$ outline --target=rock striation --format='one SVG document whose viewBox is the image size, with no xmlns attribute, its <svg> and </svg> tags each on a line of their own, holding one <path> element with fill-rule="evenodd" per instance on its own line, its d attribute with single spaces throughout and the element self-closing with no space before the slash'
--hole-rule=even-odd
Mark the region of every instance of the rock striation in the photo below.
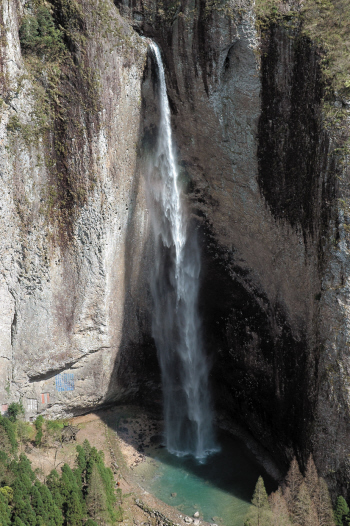
<svg viewBox="0 0 350 526">
<path fill-rule="evenodd" d="M 98 71 L 98 111 L 94 113 L 68 93 L 69 86 L 63 86 L 59 103 L 68 105 L 68 119 L 77 121 L 76 128 L 67 134 L 63 162 L 75 183 L 79 183 L 86 196 L 82 204 L 70 188 L 73 202 L 67 215 L 60 214 L 64 205 L 56 204 L 55 199 L 60 190 L 66 191 L 64 179 L 55 179 L 50 168 L 60 160 L 52 145 L 46 143 L 44 134 L 34 141 L 35 121 L 34 79 L 28 73 L 19 40 L 19 26 L 25 11 L 21 3 L 4 1 L 1 5 L 2 28 L 6 28 L 1 51 L 2 61 L 1 156 L 0 282 L 1 292 L 0 401 L 4 412 L 8 403 L 21 397 L 28 417 L 34 417 L 38 412 L 55 416 L 70 414 L 125 396 L 132 396 L 141 388 L 132 366 L 126 366 L 122 348 L 128 353 L 127 362 L 142 368 L 140 360 L 130 357 L 143 345 L 149 345 L 148 297 L 146 276 L 149 263 L 147 257 L 148 212 L 137 160 L 137 147 L 140 127 L 141 89 L 147 45 L 121 18 L 111 3 L 104 4 L 107 9 L 105 19 L 90 15 L 95 3 L 84 2 L 87 47 L 88 67 Z M 24 125 L 29 126 L 34 138 L 24 135 Z M 54 135 L 57 131 L 53 122 L 49 134 Z M 15 117 L 20 124 L 17 129 L 12 126 Z M 66 85 L 72 81 L 67 72 Z M 106 30 L 117 35 L 112 39 Z M 124 373 L 115 374 L 119 366 Z M 74 59 L 81 59 L 76 51 Z"/>
<path fill-rule="evenodd" d="M 24 132 L 32 124 L 36 93 L 20 46 L 19 28 L 26 9 L 22 2 L 1 0 L 1 38 L 0 207 L 0 403 L 4 412 L 9 402 L 22 399 L 29 419 L 39 413 L 55 416 L 70 415 L 104 404 L 124 400 L 159 401 L 159 374 L 151 331 L 149 275 L 153 252 L 142 165 L 155 143 L 159 118 L 155 64 L 144 36 L 154 39 L 162 50 L 181 179 L 187 188 L 188 204 L 201 240 L 203 265 L 200 305 L 207 352 L 212 363 L 211 382 L 217 413 L 223 418 L 241 423 L 285 467 L 295 453 L 303 465 L 312 450 L 319 469 L 329 483 L 346 494 L 350 452 L 349 269 L 347 165 L 338 153 L 348 131 L 336 135 L 327 125 L 323 105 L 325 91 L 318 49 L 296 28 L 273 22 L 258 36 L 253 4 L 239 2 L 158 2 L 79 0 L 83 15 L 85 53 L 72 49 L 73 62 L 97 73 L 94 111 L 79 97 L 85 85 L 66 72 L 63 94 L 58 97 L 74 127 L 66 129 L 64 147 L 58 155 L 53 145 L 61 125 L 53 119 L 51 128 L 31 141 Z M 53 162 L 63 176 L 52 175 Z M 56 194 L 65 196 L 58 204 Z"/>
</svg>

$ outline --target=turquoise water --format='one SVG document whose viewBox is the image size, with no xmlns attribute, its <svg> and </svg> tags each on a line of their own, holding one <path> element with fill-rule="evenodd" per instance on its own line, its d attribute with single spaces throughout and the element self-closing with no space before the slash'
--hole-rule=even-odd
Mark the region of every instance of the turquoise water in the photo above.
<svg viewBox="0 0 350 526">
<path fill-rule="evenodd" d="M 225 526 L 243 526 L 244 518 L 249 508 L 251 498 L 259 475 L 263 476 L 268 492 L 275 490 L 277 485 L 258 463 L 242 441 L 227 434 L 221 434 L 220 439 L 221 451 L 208 458 L 205 464 L 201 464 L 191 457 L 181 458 L 169 454 L 165 448 L 159 447 L 147 452 L 148 458 L 146 462 L 139 465 L 135 470 L 135 474 L 141 486 L 164 502 L 175 507 L 185 515 L 193 516 L 195 511 L 199 511 L 201 518 L 209 522 Z"/>
</svg>

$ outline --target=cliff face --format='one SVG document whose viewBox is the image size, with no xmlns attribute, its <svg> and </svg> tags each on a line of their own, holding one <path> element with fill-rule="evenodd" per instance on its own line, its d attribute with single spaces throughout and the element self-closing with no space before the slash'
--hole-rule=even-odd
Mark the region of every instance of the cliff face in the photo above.
<svg viewBox="0 0 350 526">
<path fill-rule="evenodd" d="M 48 130 L 39 129 L 37 104 L 44 85 L 32 73 L 20 49 L 19 27 L 25 13 L 21 3 L 3 1 L 1 7 L 3 40 L 2 46 L 1 171 L 1 292 L 0 403 L 4 405 L 22 396 L 28 417 L 43 411 L 55 415 L 95 406 L 107 400 L 133 395 L 140 385 L 135 386 L 132 367 L 119 376 L 111 373 L 123 362 L 123 350 L 142 345 L 150 335 L 148 316 L 143 314 L 147 301 L 147 279 L 144 273 L 148 265 L 146 251 L 148 216 L 137 161 L 137 146 L 140 126 L 141 84 L 147 47 L 118 14 L 111 3 L 100 3 L 101 15 L 94 14 L 95 3 L 83 3 L 85 52 L 77 46 L 71 51 L 72 65 L 63 65 L 55 102 L 63 111 L 49 121 Z M 96 74 L 96 87 L 86 80 L 90 70 Z M 83 69 L 81 77 L 73 67 L 79 61 Z"/>
<path fill-rule="evenodd" d="M 303 464 L 312 450 L 321 472 L 334 487 L 344 484 L 347 476 L 347 417 L 337 404 L 345 402 L 341 372 L 346 368 L 346 347 L 335 374 L 334 367 L 335 330 L 339 330 L 346 340 L 345 293 L 332 284 L 325 286 L 325 276 L 331 281 L 339 279 L 339 259 L 345 264 L 346 257 L 340 241 L 343 212 L 338 210 L 337 196 L 345 195 L 345 188 L 338 183 L 347 175 L 335 150 L 345 138 L 330 132 L 326 122 L 323 106 L 325 87 L 322 80 L 319 52 L 298 28 L 276 23 L 267 27 L 261 40 L 257 40 L 253 10 L 247 9 L 240 17 L 239 6 L 183 2 L 175 5 L 135 4 L 118 6 L 138 31 L 155 39 L 163 51 L 176 140 L 182 173 L 194 219 L 202 237 L 203 275 L 201 305 L 207 350 L 213 363 L 211 378 L 216 407 L 221 419 L 241 422 L 285 467 L 295 453 Z M 152 119 L 157 92 L 153 82 L 152 60 L 149 56 L 143 85 L 144 117 L 143 143 L 147 151 L 157 124 L 157 117 Z M 342 440 L 335 437 L 341 429 Z"/>
<path fill-rule="evenodd" d="M 190 4 L 182 3 L 175 20 L 147 20 L 147 11 L 138 29 L 156 39 L 163 49 L 168 77 L 168 88 L 173 110 L 173 122 L 183 177 L 189 186 L 188 198 L 201 233 L 204 265 L 201 304 L 207 348 L 212 360 L 212 381 L 215 400 L 219 414 L 242 422 L 285 465 L 295 452 L 303 463 L 311 449 L 318 452 L 318 440 L 314 434 L 319 392 L 323 390 L 321 369 L 325 353 L 324 334 L 330 332 L 329 317 L 323 315 L 322 279 L 328 263 L 329 245 L 337 235 L 335 206 L 337 168 L 330 136 L 324 128 L 321 105 L 323 94 L 319 56 L 311 43 L 294 30 L 275 25 L 269 27 L 260 44 L 256 39 L 254 15 L 248 9 L 242 17 L 234 10 L 224 16 L 216 4 L 210 13 L 200 3 L 193 12 Z M 155 125 L 146 121 L 147 137 Z M 144 100 L 153 99 L 150 93 L 144 93 Z M 318 457 L 320 468 L 322 464 L 321 453 Z M 166 14 L 171 7 L 163 6 Z"/>
<path fill-rule="evenodd" d="M 125 2 L 116 4 L 86 0 L 73 3 L 81 7 L 80 40 L 70 41 L 68 28 L 65 34 L 72 63 L 63 67 L 56 104 L 66 113 L 56 113 L 43 133 L 34 133 L 38 92 L 46 83 L 29 73 L 28 59 L 21 54 L 18 32 L 25 11 L 21 3 L 2 1 L 2 28 L 1 205 L 0 404 L 23 398 L 28 418 L 38 413 L 69 414 L 110 401 L 150 397 L 158 388 L 159 378 L 150 326 L 151 303 L 148 287 L 148 267 L 153 264 L 142 165 L 157 133 L 157 82 L 153 59 L 139 33 L 155 39 L 162 49 L 181 174 L 196 227 L 202 240 L 203 273 L 201 307 L 207 352 L 213 364 L 211 378 L 217 413 L 230 421 L 239 421 L 284 464 L 296 453 L 302 462 L 312 450 L 322 473 L 339 486 L 348 478 L 349 432 L 348 361 L 348 272 L 346 167 L 340 163 L 335 150 L 342 138 L 335 139 L 326 128 L 322 106 L 324 92 L 317 49 L 295 29 L 271 24 L 260 41 L 256 34 L 253 6 L 212 2 Z M 54 2 L 56 19 L 62 15 L 59 1 Z"/>
</svg>

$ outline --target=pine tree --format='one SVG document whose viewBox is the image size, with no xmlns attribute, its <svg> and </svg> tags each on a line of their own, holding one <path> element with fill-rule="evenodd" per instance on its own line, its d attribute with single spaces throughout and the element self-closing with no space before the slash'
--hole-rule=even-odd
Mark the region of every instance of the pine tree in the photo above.
<svg viewBox="0 0 350 526">
<path fill-rule="evenodd" d="M 336 526 L 343 526 L 343 519 L 349 512 L 349 508 L 345 500 L 342 496 L 338 496 L 336 502 L 335 510 L 334 513 L 334 517 Z"/>
<path fill-rule="evenodd" d="M 31 463 L 27 457 L 22 453 L 19 458 L 18 462 L 14 460 L 10 462 L 10 469 L 18 478 L 22 479 L 23 476 L 27 477 L 26 480 L 26 484 L 30 483 L 29 484 L 29 488 L 32 486 L 31 481 L 35 481 L 35 475 L 31 467 Z M 29 478 L 29 483 L 28 481 Z"/>
<path fill-rule="evenodd" d="M 262 477 L 260 476 L 256 485 L 252 500 L 252 504 L 258 508 L 259 509 L 264 509 L 269 508 L 268 498 L 267 494 Z"/>
<path fill-rule="evenodd" d="M 107 499 L 105 491 L 103 482 L 99 472 L 98 467 L 96 463 L 94 463 L 92 469 L 86 501 L 89 514 L 93 519 L 99 523 L 106 523 L 108 520 L 107 503 Z"/>
<path fill-rule="evenodd" d="M 307 464 L 305 476 L 305 480 L 309 495 L 312 501 L 316 503 L 318 499 L 319 487 L 319 482 L 317 470 L 311 454 L 310 455 Z"/>
<path fill-rule="evenodd" d="M 294 524 L 301 526 L 319 526 L 319 523 L 316 510 L 314 505 L 311 499 L 305 482 L 303 482 L 300 486 L 297 498 L 295 502 L 292 519 Z"/>
<path fill-rule="evenodd" d="M 42 499 L 37 486 L 36 483 L 31 489 L 31 504 L 34 511 L 37 517 L 41 516 L 43 520 L 49 519 L 46 516 Z"/>
<path fill-rule="evenodd" d="M 11 522 L 11 509 L 8 503 L 8 501 L 6 497 L 0 491 L 0 522 L 1 526 L 10 526 Z"/>
<path fill-rule="evenodd" d="M 62 526 L 63 522 L 63 517 L 62 513 L 59 508 L 55 504 L 52 496 L 50 491 L 44 484 L 40 485 L 39 490 L 43 504 L 44 511 L 43 512 L 43 517 L 46 522 L 46 526 Z"/>
<path fill-rule="evenodd" d="M 60 509 L 62 509 L 64 501 L 64 497 L 61 492 L 61 490 L 62 484 L 59 476 L 56 470 L 52 470 L 50 474 L 48 475 L 46 483 L 51 493 L 54 504 Z"/>
<path fill-rule="evenodd" d="M 25 526 L 36 526 L 36 518 L 35 513 L 32 508 L 30 502 L 29 495 L 21 491 L 16 488 L 14 492 L 13 503 L 13 515 L 17 518 L 24 522 Z"/>
<path fill-rule="evenodd" d="M 291 526 L 291 523 L 289 515 L 288 508 L 287 504 L 282 492 L 281 488 L 278 488 L 278 490 L 270 495 L 269 500 L 270 505 L 272 513 L 272 517 L 271 526 Z"/>
<path fill-rule="evenodd" d="M 13 422 L 11 422 L 8 418 L 0 416 L 0 425 L 5 431 L 11 445 L 11 450 L 13 453 L 17 450 L 18 446 L 15 434 L 15 426 Z"/>
<path fill-rule="evenodd" d="M 324 479 L 320 477 L 319 480 L 319 491 L 318 498 L 315 503 L 316 509 L 317 509 L 320 526 L 335 526 L 334 516 L 333 511 L 332 504 L 329 492 L 328 487 Z"/>
<path fill-rule="evenodd" d="M 111 524 L 115 524 L 116 521 L 123 521 L 123 511 L 121 506 L 116 507 L 116 497 L 114 489 L 114 478 L 111 469 L 106 467 L 104 463 L 104 456 L 102 451 L 97 451 L 96 447 L 91 447 L 88 441 L 84 441 L 83 448 L 85 455 L 86 468 L 83 472 L 83 481 L 86 480 L 87 484 L 87 503 L 91 508 L 92 494 L 91 486 L 95 487 L 95 480 L 98 478 L 100 482 L 99 492 L 103 494 L 103 509 L 107 512 L 103 514 L 105 523 Z M 80 454 L 80 460 L 78 460 L 78 466 L 84 467 L 84 460 L 82 452 L 77 447 L 78 457 Z"/>
<path fill-rule="evenodd" d="M 18 468 L 17 476 L 12 486 L 14 491 L 13 496 L 13 515 L 23 521 L 26 526 L 36 526 L 36 517 L 30 501 L 30 494 L 32 486 L 32 482 L 28 474 L 21 470 L 27 466 L 22 464 L 22 466 L 18 463 L 10 463 L 14 468 Z"/>
<path fill-rule="evenodd" d="M 103 462 L 103 459 L 102 452 L 98 452 L 96 448 L 94 447 L 90 447 L 88 448 L 89 452 L 87 456 L 86 473 L 86 477 L 88 485 L 92 472 L 93 467 L 95 463 L 99 463 Z M 86 442 L 84 442 L 83 447 L 85 443 Z"/>
<path fill-rule="evenodd" d="M 35 426 L 37 430 L 37 432 L 35 436 L 35 443 L 37 447 L 40 447 L 42 441 L 43 433 L 43 429 L 44 417 L 41 415 L 39 415 L 36 419 L 34 423 Z"/>
<path fill-rule="evenodd" d="M 87 466 L 86 453 L 83 447 L 78 445 L 76 448 L 76 450 L 78 454 L 76 460 L 76 464 L 77 466 L 75 470 L 76 476 L 77 474 L 82 483 L 86 483 L 86 468 Z"/>
<path fill-rule="evenodd" d="M 98 470 L 103 483 L 103 485 L 106 497 L 106 504 L 107 510 L 109 517 L 110 522 L 113 524 L 116 520 L 118 515 L 120 521 L 122 519 L 122 511 L 120 505 L 117 512 L 116 509 L 116 496 L 114 490 L 114 479 L 113 474 L 110 468 L 107 468 L 104 464 L 102 457 L 101 456 L 101 460 L 97 464 Z"/>
<path fill-rule="evenodd" d="M 77 478 L 73 472 L 68 464 L 64 464 L 62 468 L 61 487 L 61 494 L 67 498 L 72 492 L 76 493 L 78 495 L 83 512 L 85 515 L 85 503 L 82 492 L 81 487 L 81 480 L 78 484 Z"/>
<path fill-rule="evenodd" d="M 6 476 L 7 472 L 8 458 L 7 454 L 2 450 L 0 449 L 0 483 L 1 485 L 5 484 Z"/>
<path fill-rule="evenodd" d="M 303 481 L 303 478 L 300 472 L 299 466 L 297 461 L 295 457 L 294 457 L 291 463 L 290 468 L 286 476 L 286 482 L 287 488 L 284 494 L 288 507 L 290 515 L 294 516 L 294 511 L 299 492 L 300 487 Z"/>
<path fill-rule="evenodd" d="M 85 514 L 78 494 L 76 491 L 72 491 L 69 495 L 66 502 L 66 518 L 67 526 L 82 526 L 83 519 L 85 518 Z"/>
<path fill-rule="evenodd" d="M 249 510 L 247 518 L 245 522 L 245 526 L 270 526 L 272 518 L 272 515 L 266 491 L 262 477 L 260 476 L 257 482 L 253 496 L 252 501 L 253 506 Z"/>
<path fill-rule="evenodd" d="M 0 426 L 0 450 L 7 453 L 10 453 L 12 448 L 10 440 L 8 436 L 4 427 Z"/>
<path fill-rule="evenodd" d="M 62 507 L 67 526 L 81 526 L 82 520 L 86 518 L 86 507 L 81 488 L 81 484 L 78 485 L 75 475 L 67 463 L 62 468 L 62 474 L 59 486 L 60 494 L 63 501 Z"/>
</svg>

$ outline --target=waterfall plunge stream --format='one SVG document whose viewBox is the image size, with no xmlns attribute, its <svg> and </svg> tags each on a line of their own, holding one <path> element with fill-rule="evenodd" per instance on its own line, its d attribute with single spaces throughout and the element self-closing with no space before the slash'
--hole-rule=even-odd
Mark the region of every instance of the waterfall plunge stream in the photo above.
<svg viewBox="0 0 350 526">
<path fill-rule="evenodd" d="M 204 353 L 198 307 L 198 300 L 200 265 L 200 253 L 196 233 L 190 226 L 190 220 L 184 207 L 173 146 L 169 105 L 166 87 L 164 69 L 159 48 L 151 41 L 150 46 L 155 56 L 158 72 L 159 87 L 160 117 L 156 151 L 149 169 L 149 184 L 156 258 L 152 273 L 151 286 L 154 304 L 153 321 L 153 336 L 156 343 L 162 376 L 166 441 L 168 451 L 180 456 L 190 454 L 202 460 L 209 452 L 216 450 L 212 422 L 212 415 L 208 385 L 209 367 Z"/>
</svg>

